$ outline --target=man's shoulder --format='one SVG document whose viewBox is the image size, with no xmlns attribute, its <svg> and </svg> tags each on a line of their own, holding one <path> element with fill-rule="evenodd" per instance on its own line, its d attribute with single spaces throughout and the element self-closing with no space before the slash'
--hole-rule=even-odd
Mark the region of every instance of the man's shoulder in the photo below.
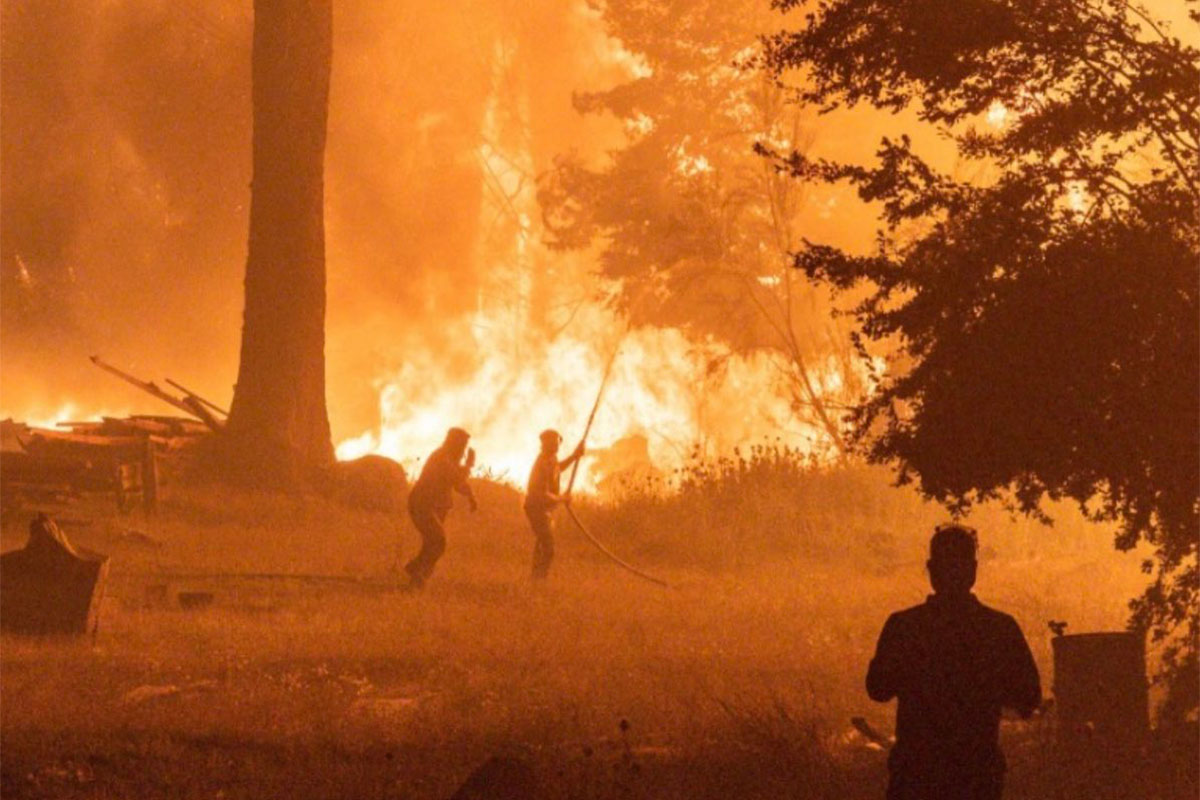
<svg viewBox="0 0 1200 800">
<path fill-rule="evenodd" d="M 1009 614 L 987 605 L 981 602 L 977 602 L 977 612 L 986 624 L 997 629 L 1015 629 L 1019 630 L 1019 626 L 1014 617 Z"/>
<path fill-rule="evenodd" d="M 918 623 L 929 615 L 929 610 L 926 603 L 921 603 L 914 606 L 893 612 L 888 618 L 887 623 L 890 626 L 904 626 Z"/>
<path fill-rule="evenodd" d="M 928 601 L 894 612 L 889 618 L 889 622 L 897 624 L 919 623 L 937 614 L 937 608 L 934 602 Z M 1017 626 L 1016 622 L 1013 616 L 975 600 L 968 607 L 971 613 L 978 616 L 984 623 L 999 626 Z"/>
</svg>

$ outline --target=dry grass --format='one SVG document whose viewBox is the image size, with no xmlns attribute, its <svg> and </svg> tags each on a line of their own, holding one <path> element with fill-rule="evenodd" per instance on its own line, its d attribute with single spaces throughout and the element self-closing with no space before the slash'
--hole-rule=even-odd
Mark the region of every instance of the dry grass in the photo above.
<svg viewBox="0 0 1200 800">
<path fill-rule="evenodd" d="M 886 613 L 924 598 L 923 532 L 939 515 L 869 472 L 805 473 L 800 481 L 768 476 L 664 499 L 634 495 L 615 505 L 579 509 L 615 548 L 665 575 L 675 588 L 659 590 L 607 565 L 560 521 L 560 553 L 549 586 L 535 587 L 526 578 L 532 541 L 519 514 L 519 496 L 503 486 L 481 485 L 479 514 L 453 513 L 448 552 L 426 593 L 414 596 L 391 590 L 383 580 L 399 554 L 411 555 L 416 538 L 406 521 L 348 511 L 319 500 L 292 501 L 207 490 L 176 491 L 156 519 L 106 517 L 67 529 L 77 542 L 114 555 L 112 583 L 97 643 L 3 641 L 2 795 L 54 797 L 448 797 L 474 765 L 495 752 L 520 755 L 536 765 L 549 797 L 878 797 L 883 759 L 847 733 L 847 717 L 864 713 L 888 731 L 891 709 L 867 702 L 860 680 Z M 1066 618 L 1076 630 L 1120 627 L 1126 600 L 1141 586 L 1135 558 L 1113 554 L 1106 534 L 1072 520 L 1050 535 L 990 511 L 983 524 L 996 553 L 982 565 L 979 592 L 984 600 L 1012 611 L 1025 628 L 1049 683 L 1047 618 Z M 364 584 L 200 577 L 200 572 L 288 572 L 376 576 Z M 214 606 L 190 613 L 148 598 L 148 587 L 166 583 L 170 593 L 198 588 L 216 594 Z M 177 686 L 178 693 L 138 701 L 129 693 L 143 686 Z M 5 548 L 22 542 L 21 515 L 7 515 Z M 131 526 L 162 542 L 156 548 L 121 534 Z M 1016 762 L 1013 780 L 1027 782 L 1035 760 Z M 1038 731 L 1025 725 L 1010 732 L 1027 741 Z"/>
</svg>

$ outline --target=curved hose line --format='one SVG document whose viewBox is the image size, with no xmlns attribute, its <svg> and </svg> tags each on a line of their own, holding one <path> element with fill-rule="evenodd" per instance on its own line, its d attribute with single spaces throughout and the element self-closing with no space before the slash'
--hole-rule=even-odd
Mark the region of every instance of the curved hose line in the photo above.
<svg viewBox="0 0 1200 800">
<path fill-rule="evenodd" d="M 671 588 L 666 581 L 651 575 L 625 561 L 611 551 L 590 532 L 579 519 L 569 504 L 563 504 L 569 515 L 585 538 L 614 563 L 643 579 L 665 588 Z"/>
</svg>

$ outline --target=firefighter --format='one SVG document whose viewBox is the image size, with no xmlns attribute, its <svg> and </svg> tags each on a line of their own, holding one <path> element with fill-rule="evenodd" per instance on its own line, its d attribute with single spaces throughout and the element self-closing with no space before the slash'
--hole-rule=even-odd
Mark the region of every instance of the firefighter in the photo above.
<svg viewBox="0 0 1200 800">
<path fill-rule="evenodd" d="M 446 517 L 453 504 L 452 491 L 465 496 L 471 513 L 477 511 L 477 504 L 467 479 L 475 462 L 475 449 L 467 447 L 470 437 L 465 430 L 456 427 L 449 429 L 442 445 L 430 455 L 409 495 L 408 508 L 410 516 L 421 537 L 422 544 L 419 553 L 404 567 L 410 578 L 409 587 L 415 590 L 421 589 L 430 577 L 437 562 L 444 552 L 446 544 L 444 526 Z"/>
<path fill-rule="evenodd" d="M 1010 708 L 1026 718 L 1041 704 L 1039 675 L 1023 633 L 1013 617 L 981 604 L 971 591 L 975 582 L 977 541 L 973 530 L 952 523 L 938 527 L 931 540 L 927 567 L 934 592 L 923 604 L 892 614 L 883 628 L 865 683 L 872 700 L 886 702 L 898 697 L 895 744 L 889 756 L 888 800 L 1000 800 L 1006 763 L 998 745 L 1001 708 Z"/>
<path fill-rule="evenodd" d="M 532 565 L 532 577 L 536 580 L 546 579 L 554 552 L 552 512 L 560 502 L 569 503 L 570 497 L 561 495 L 560 484 L 561 471 L 569 467 L 581 458 L 584 453 L 584 445 L 582 440 L 569 457 L 562 461 L 558 461 L 558 452 L 562 442 L 562 436 L 555 430 L 545 430 L 540 435 L 541 449 L 530 473 L 524 505 L 524 510 L 535 537 Z"/>
</svg>

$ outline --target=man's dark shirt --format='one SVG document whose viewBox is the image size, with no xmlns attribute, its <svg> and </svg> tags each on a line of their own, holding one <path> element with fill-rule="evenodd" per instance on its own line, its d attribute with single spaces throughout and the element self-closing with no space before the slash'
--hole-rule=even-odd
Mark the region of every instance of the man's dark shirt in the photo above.
<svg viewBox="0 0 1200 800">
<path fill-rule="evenodd" d="M 470 470 L 464 465 L 460 464 L 443 448 L 438 448 L 429 457 L 423 467 L 418 479 L 410 492 L 409 501 L 410 507 L 434 510 L 440 512 L 448 511 L 453 506 L 452 491 L 456 490 L 463 494 L 469 494 L 470 490 L 467 481 Z"/>
<path fill-rule="evenodd" d="M 560 479 L 562 466 L 554 454 L 540 453 L 531 471 L 528 483 L 524 508 L 529 511 L 548 512 L 556 506 L 556 501 L 551 499 L 549 495 L 560 495 Z"/>
<path fill-rule="evenodd" d="M 896 743 L 891 759 L 892 771 L 1004 771 L 1004 762 L 998 744 L 1000 710 L 1005 706 L 1027 716 L 1041 703 L 1039 674 L 1020 628 L 1012 617 L 981 604 L 973 594 L 959 599 L 947 599 L 935 594 L 921 605 L 891 615 L 883 629 L 867 677 L 867 692 L 873 700 L 882 702 L 898 696 Z"/>
</svg>

